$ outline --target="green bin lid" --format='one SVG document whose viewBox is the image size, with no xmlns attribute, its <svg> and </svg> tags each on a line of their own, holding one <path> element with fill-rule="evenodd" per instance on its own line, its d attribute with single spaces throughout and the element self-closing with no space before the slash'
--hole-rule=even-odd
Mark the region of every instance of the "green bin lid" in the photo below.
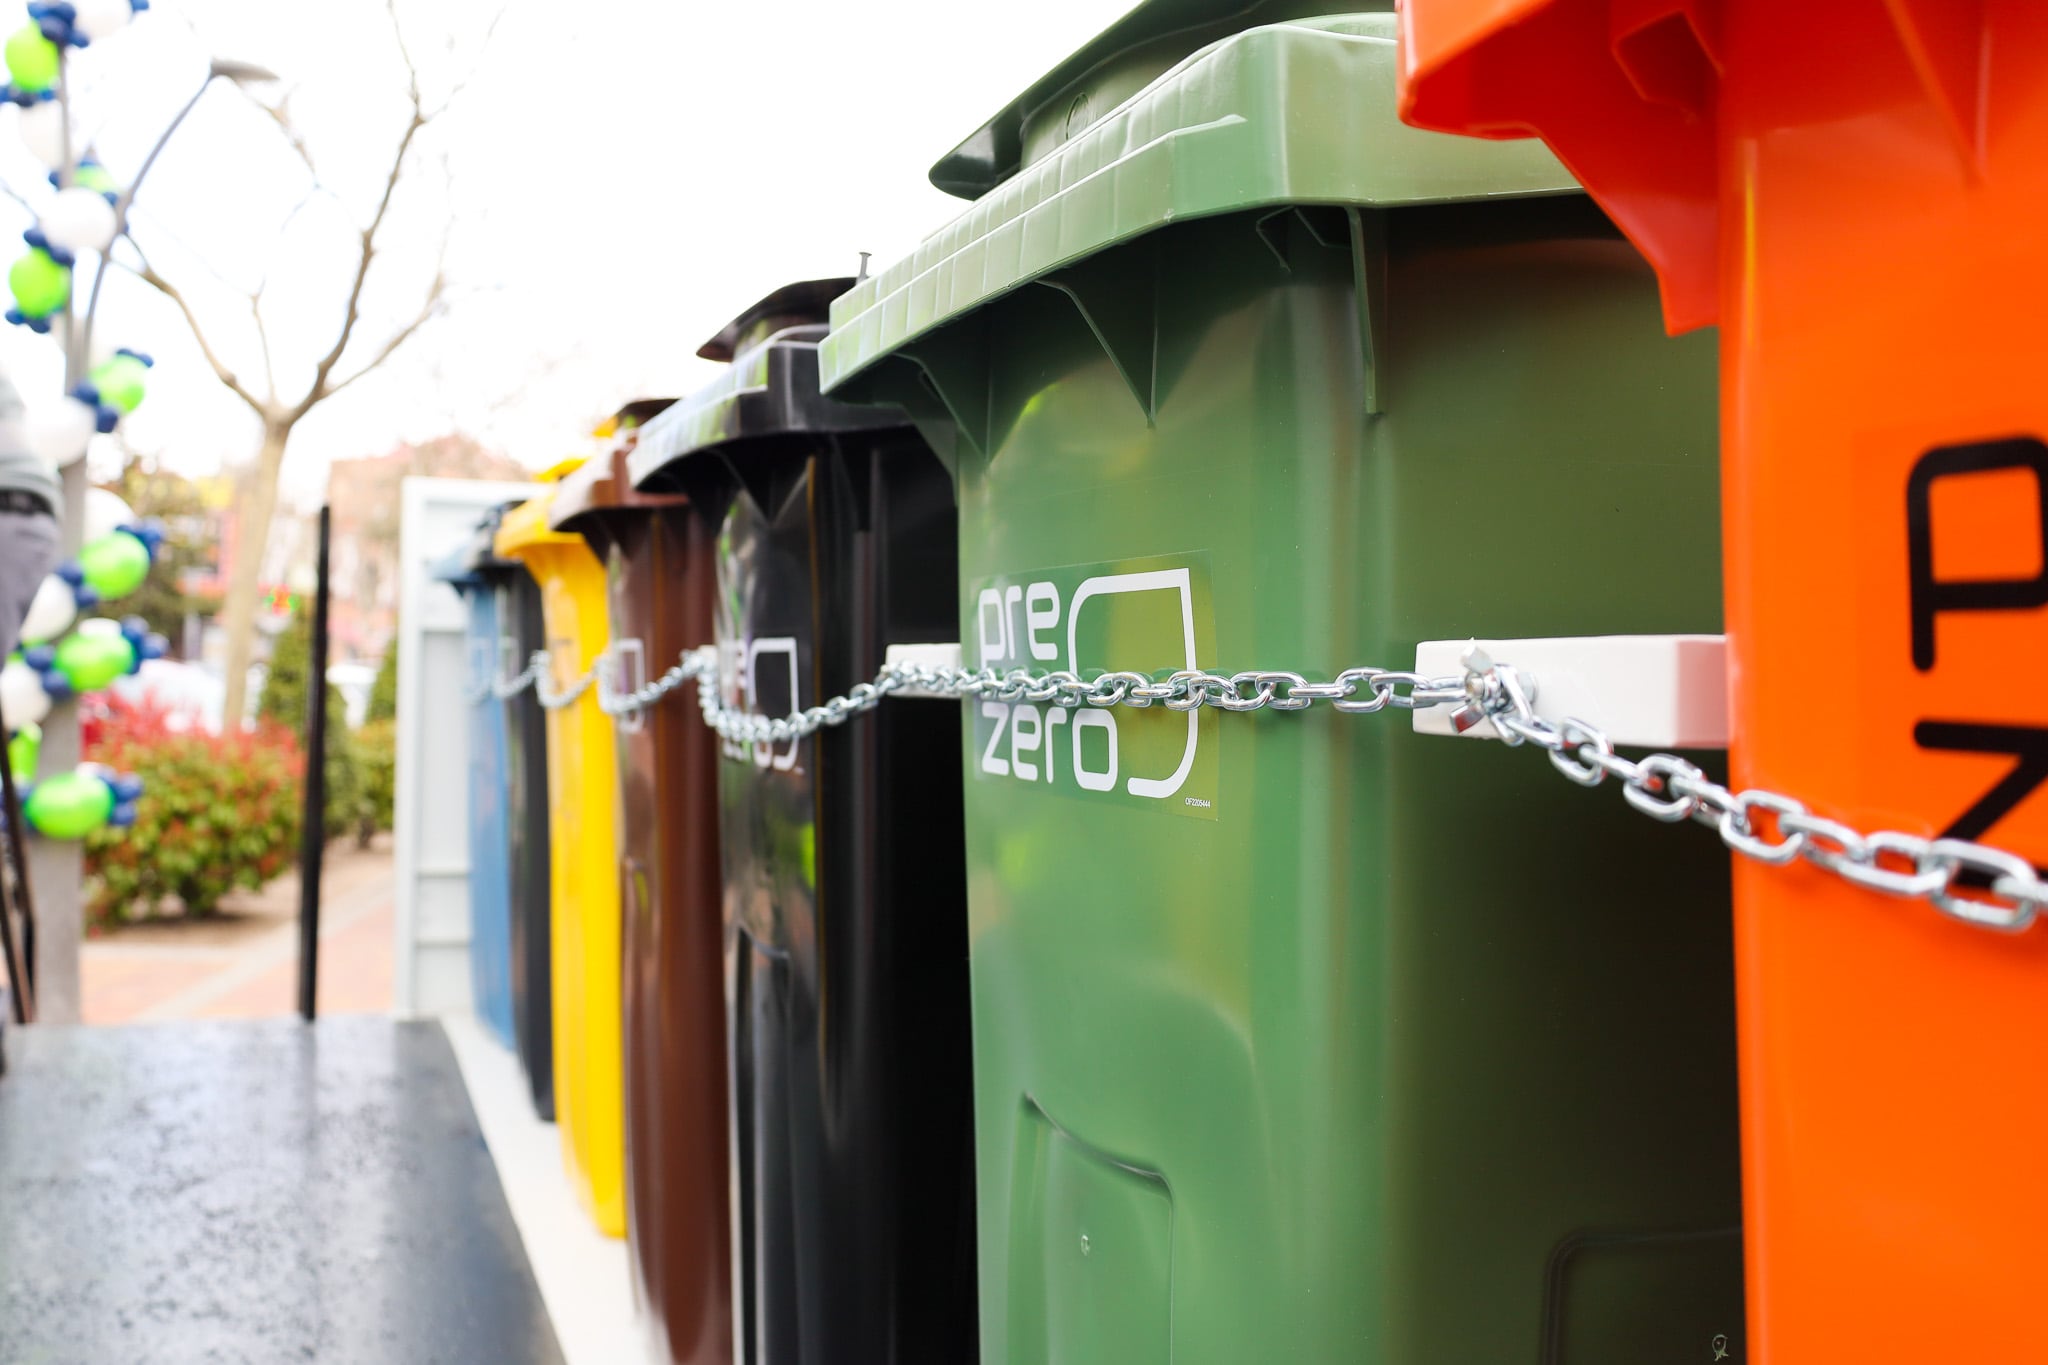
<svg viewBox="0 0 2048 1365">
<path fill-rule="evenodd" d="M 1259 25 L 1330 14 L 1331 0 L 1150 0 L 1136 7 L 1040 79 L 930 169 L 930 182 L 942 192 L 974 200 L 1106 114 L 1192 53 L 1216 41 Z M 1366 0 L 1353 6 L 1356 11 L 1392 10 L 1391 0 Z"/>
<path fill-rule="evenodd" d="M 906 343 L 1036 279 L 1173 222 L 1264 207 L 1331 205 L 1373 208 L 1578 192 L 1576 182 L 1548 150 L 1535 140 L 1492 142 L 1420 131 L 1400 124 L 1395 109 L 1396 19 L 1391 13 L 1356 13 L 1260 26 L 1222 38 L 1193 53 L 1102 117 L 989 189 L 955 221 L 924 241 L 913 254 L 854 287 L 831 305 L 832 330 L 820 350 L 821 379 L 828 392 Z M 1096 51 L 1158 7 L 1146 5 L 1067 65 L 1108 71 L 1109 53 Z M 1182 4 L 1167 7 L 1180 14 L 1224 8 Z M 1058 89 L 1074 91 L 1079 74 Z"/>
</svg>

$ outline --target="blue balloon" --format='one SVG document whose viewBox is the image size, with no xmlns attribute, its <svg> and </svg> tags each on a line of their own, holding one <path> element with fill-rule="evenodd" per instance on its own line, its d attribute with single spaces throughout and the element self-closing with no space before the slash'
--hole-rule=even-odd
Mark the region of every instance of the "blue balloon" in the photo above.
<svg viewBox="0 0 2048 1365">
<path fill-rule="evenodd" d="M 133 774 L 123 774 L 111 784 L 119 802 L 130 803 L 137 801 L 145 794 L 145 784 L 142 778 Z"/>
<path fill-rule="evenodd" d="M 55 649 L 46 643 L 23 651 L 22 655 L 23 661 L 28 667 L 39 672 L 48 672 L 55 664 Z"/>
<path fill-rule="evenodd" d="M 108 819 L 108 823 L 111 827 L 122 828 L 132 827 L 138 818 L 138 808 L 134 802 L 121 802 L 116 804 Z"/>
</svg>

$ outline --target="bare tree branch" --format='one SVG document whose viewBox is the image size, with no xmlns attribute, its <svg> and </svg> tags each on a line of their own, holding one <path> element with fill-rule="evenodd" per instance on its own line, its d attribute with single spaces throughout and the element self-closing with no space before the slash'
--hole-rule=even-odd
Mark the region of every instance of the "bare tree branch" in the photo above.
<svg viewBox="0 0 2048 1365">
<path fill-rule="evenodd" d="M 445 294 L 445 278 L 437 273 L 419 312 L 400 328 L 383 344 L 372 358 L 352 373 L 324 388 L 323 398 L 331 398 L 381 366 L 409 339 L 441 312 Z"/>
<path fill-rule="evenodd" d="M 275 410 L 256 396 L 221 359 L 206 335 L 191 305 L 182 292 L 154 269 L 132 235 L 126 238 L 140 262 L 139 266 L 122 261 L 110 254 L 106 259 L 155 288 L 178 307 L 205 358 L 221 383 L 248 405 L 259 418 L 269 421 Z"/>
<path fill-rule="evenodd" d="M 422 110 L 422 100 L 417 67 L 405 38 L 397 7 L 397 0 L 387 0 L 387 9 L 397 46 L 407 72 L 409 95 L 416 113 Z"/>
<path fill-rule="evenodd" d="M 359 259 L 346 304 L 341 329 L 331 348 L 316 364 L 314 378 L 304 397 L 295 407 L 295 419 L 302 416 L 331 392 L 329 382 L 334 369 L 352 337 L 360 316 L 361 297 L 376 252 L 377 236 L 385 220 L 402 174 L 407 155 L 419 132 L 427 123 L 416 103 L 414 111 L 393 155 L 390 169 L 377 206 L 370 223 L 362 232 Z"/>
<path fill-rule="evenodd" d="M 258 293 L 231 278 L 207 257 L 154 213 L 147 213 L 148 226 L 153 241 L 168 241 L 182 252 L 227 292 L 253 304 Z M 131 221 L 142 213 L 139 207 L 131 211 Z M 132 234 L 123 232 L 127 239 L 133 242 Z"/>
<path fill-rule="evenodd" d="M 251 314 L 258 341 L 265 374 L 265 386 L 267 401 L 274 405 L 277 400 L 277 388 L 272 349 L 262 310 L 261 288 L 250 300 Z"/>
<path fill-rule="evenodd" d="M 293 92 L 287 91 L 274 105 L 261 100 L 249 86 L 236 82 L 236 88 L 253 106 L 267 116 L 275 125 L 283 138 L 317 183 L 320 177 L 308 140 L 291 118 L 289 104 Z"/>
<path fill-rule="evenodd" d="M 377 236 L 385 221 L 406 164 L 407 157 L 420 132 L 431 121 L 422 106 L 417 69 L 405 40 L 397 9 L 397 0 L 386 0 L 395 40 L 408 74 L 408 91 L 412 112 L 391 159 L 390 168 L 371 222 L 362 230 L 359 259 L 345 307 L 342 326 L 332 347 L 316 364 L 314 377 L 303 398 L 291 410 L 294 423 L 334 391 L 330 379 L 360 320 L 361 298 L 377 248 Z M 430 295 L 427 312 L 439 301 L 439 277 Z M 400 335 L 399 342 L 425 321 L 424 316 Z M 395 343 L 383 355 L 397 348 Z"/>
<path fill-rule="evenodd" d="M 500 5 L 490 21 L 478 46 L 476 58 L 467 73 L 452 83 L 447 94 L 428 116 L 430 120 L 445 112 L 467 88 L 482 66 L 507 11 L 507 5 Z"/>
</svg>

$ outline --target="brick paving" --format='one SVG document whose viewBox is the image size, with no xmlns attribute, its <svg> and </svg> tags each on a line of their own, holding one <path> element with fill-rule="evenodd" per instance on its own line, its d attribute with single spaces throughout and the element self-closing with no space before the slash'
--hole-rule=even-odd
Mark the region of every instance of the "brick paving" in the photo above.
<svg viewBox="0 0 2048 1365">
<path fill-rule="evenodd" d="M 298 950 L 297 876 L 295 871 L 255 894 L 230 898 L 219 916 L 196 922 L 158 921 L 116 929 L 83 945 L 81 967 L 83 1023 L 104 1025 L 196 1019 L 277 1017 L 295 1012 Z M 393 876 L 388 841 L 362 852 L 345 843 L 331 848 L 324 873 L 319 1008 L 323 1015 L 388 1013 L 392 1006 Z"/>
</svg>

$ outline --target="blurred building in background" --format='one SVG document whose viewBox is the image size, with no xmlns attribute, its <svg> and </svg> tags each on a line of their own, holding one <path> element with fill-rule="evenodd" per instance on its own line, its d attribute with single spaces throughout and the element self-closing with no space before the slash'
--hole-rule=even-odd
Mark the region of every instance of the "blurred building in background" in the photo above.
<svg viewBox="0 0 2048 1365">
<path fill-rule="evenodd" d="M 396 632 L 399 583 L 400 482 L 411 476 L 518 481 L 531 477 L 524 467 L 465 435 L 451 434 L 420 444 L 403 444 L 383 456 L 334 462 L 329 471 L 328 503 L 332 510 L 332 561 L 331 646 L 334 660 L 371 662 L 380 659 Z M 282 524 L 273 533 L 273 549 L 292 532 Z M 313 544 L 310 530 L 305 537 L 304 563 L 310 568 Z"/>
</svg>

